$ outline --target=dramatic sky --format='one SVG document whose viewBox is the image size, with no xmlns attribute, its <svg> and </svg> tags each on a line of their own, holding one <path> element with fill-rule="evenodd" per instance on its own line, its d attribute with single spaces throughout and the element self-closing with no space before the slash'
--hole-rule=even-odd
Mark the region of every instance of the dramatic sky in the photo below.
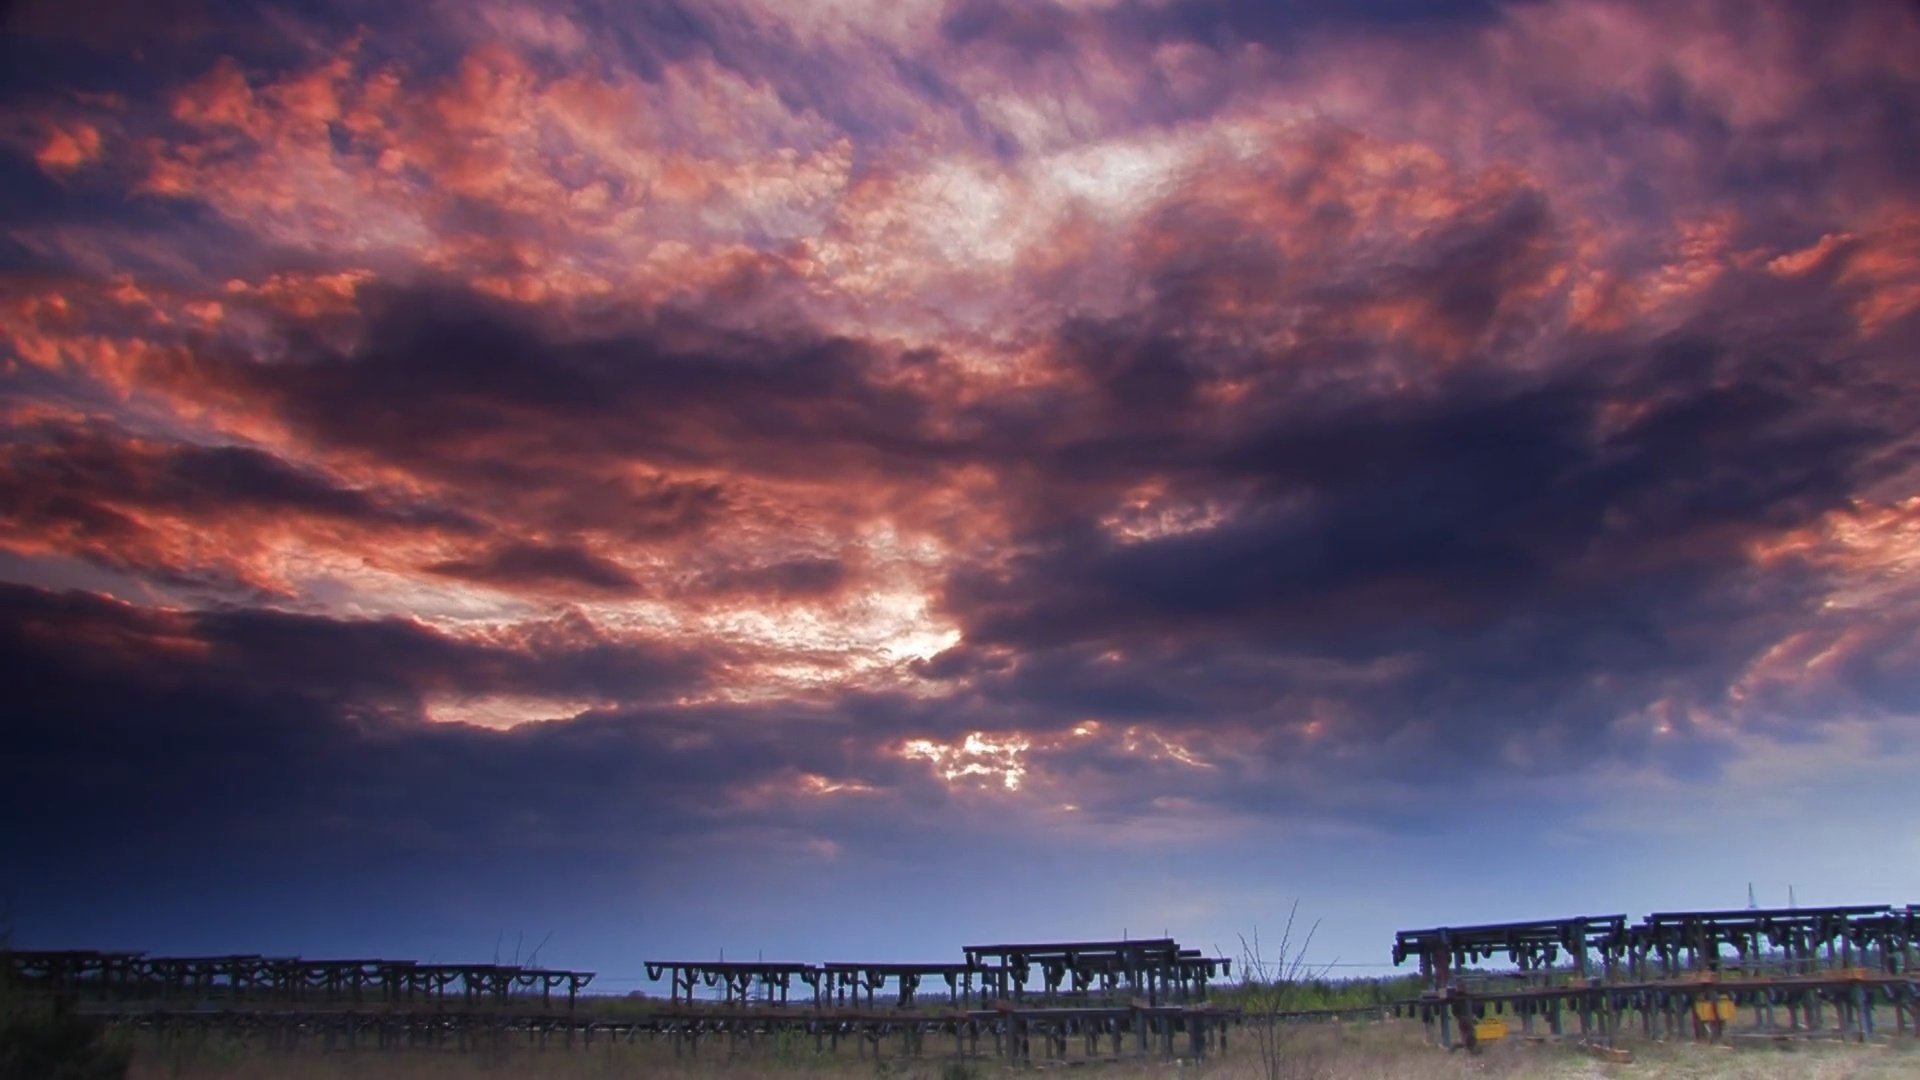
<svg viewBox="0 0 1920 1080">
<path fill-rule="evenodd" d="M 1396 927 L 1746 902 L 1920 901 L 1920 361 L 1920 9 L 1909 3 L 1323 0 L 470 0 L 269 4 L 39 0 L 10 6 L 0 68 L 0 870 L 15 939 L 25 945 L 480 959 L 545 940 L 540 959 L 631 979 L 645 956 L 950 959 L 971 940 L 1160 933 L 1236 954 L 1240 932 L 1274 933 L 1291 901 L 1322 922 L 1317 960 L 1379 964 Z"/>
</svg>

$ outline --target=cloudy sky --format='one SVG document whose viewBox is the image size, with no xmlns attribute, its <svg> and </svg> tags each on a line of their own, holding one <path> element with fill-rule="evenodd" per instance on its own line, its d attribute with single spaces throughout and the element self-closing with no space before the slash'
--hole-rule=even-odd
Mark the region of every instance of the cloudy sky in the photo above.
<svg viewBox="0 0 1920 1080">
<path fill-rule="evenodd" d="M 1399 927 L 1746 902 L 1919 901 L 1920 635 L 1920 13 L 1910 4 L 1169 0 L 456 0 L 439 3 L 14 3 L 0 50 L 0 426 L 0 874 L 16 940 L 27 945 L 479 959 L 546 941 L 539 959 L 633 978 L 645 956 L 948 960 L 972 940 L 1159 933 L 1230 954 L 1299 899 L 1323 962 L 1382 963 Z"/>
</svg>

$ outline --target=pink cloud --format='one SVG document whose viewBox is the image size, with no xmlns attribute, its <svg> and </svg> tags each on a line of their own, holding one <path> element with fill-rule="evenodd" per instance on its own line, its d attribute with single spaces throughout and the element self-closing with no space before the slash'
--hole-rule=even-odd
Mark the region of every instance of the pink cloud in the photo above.
<svg viewBox="0 0 1920 1080">
<path fill-rule="evenodd" d="M 45 170 L 52 173 L 72 172 L 99 158 L 103 151 L 103 142 L 100 131 L 91 124 L 80 122 L 67 127 L 56 127 L 35 155 L 35 161 Z"/>
</svg>

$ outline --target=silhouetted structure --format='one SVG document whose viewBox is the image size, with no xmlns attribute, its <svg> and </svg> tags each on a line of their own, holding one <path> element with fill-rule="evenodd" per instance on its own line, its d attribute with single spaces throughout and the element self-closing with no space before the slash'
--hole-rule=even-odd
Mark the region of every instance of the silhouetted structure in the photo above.
<svg viewBox="0 0 1920 1080">
<path fill-rule="evenodd" d="M 789 1005 L 795 980 L 812 989 L 815 1007 L 875 1007 L 884 992 L 901 1009 L 915 1008 L 922 985 L 932 979 L 944 983 L 950 1003 L 963 1007 L 976 1001 L 1005 1000 L 1019 1004 L 1034 999 L 1050 1004 L 1068 1000 L 1083 1003 L 1141 998 L 1151 1007 L 1168 1002 L 1204 1002 L 1209 980 L 1232 971 L 1229 959 L 1205 957 L 1198 949 L 1183 949 L 1171 938 L 1137 940 L 1008 944 L 964 946 L 964 963 L 910 963 L 836 962 L 819 965 L 756 961 L 646 961 L 648 979 L 668 981 L 670 1003 L 692 1003 L 699 987 L 720 988 L 726 1006 Z M 1029 989 L 1037 971 L 1040 985 Z"/>
<path fill-rule="evenodd" d="M 1554 1036 L 1565 1034 L 1564 1015 L 1577 1016 L 1580 1036 L 1614 1038 L 1632 1013 L 1645 1033 L 1721 1038 L 1741 1007 L 1749 1010 L 1754 1031 L 1778 1034 L 1838 1033 L 1864 1040 L 1876 1033 L 1875 1006 L 1891 1006 L 1899 1033 L 1920 1036 L 1920 978 L 1916 977 L 1916 946 L 1920 944 L 1920 909 L 1865 906 L 1653 913 L 1635 925 L 1618 915 L 1401 931 L 1395 936 L 1394 964 L 1417 958 L 1425 988 L 1419 1001 L 1401 1005 L 1437 1028 L 1442 1044 L 1472 1037 L 1467 1018 L 1512 1011 L 1530 1035 L 1540 1017 Z M 1496 973 L 1468 972 L 1470 965 L 1502 956 L 1514 970 Z"/>
<path fill-rule="evenodd" d="M 569 1009 L 594 977 L 594 973 L 496 964 L 426 964 L 400 960 L 270 958 L 257 955 L 167 957 L 128 952 L 0 950 L 0 972 L 10 987 L 97 1002 L 186 1000 L 400 1005 L 427 1002 L 506 1006 L 538 996 L 543 1007 L 552 1007 L 556 991 L 564 989 Z"/>
<path fill-rule="evenodd" d="M 1064 1059 L 1077 1039 L 1086 1053 L 1200 1055 L 1223 1046 L 1237 1012 L 1204 1004 L 1205 981 L 1230 966 L 1166 940 L 970 946 L 960 963 L 646 961 L 648 978 L 669 982 L 668 1006 L 632 1016 L 598 1016 L 575 1006 L 594 973 L 489 964 L 429 964 L 389 960 L 312 960 L 258 956 L 152 957 L 140 953 L 0 951 L 0 973 L 8 988 L 80 1002 L 87 1015 L 112 1019 L 164 1041 L 221 1033 L 279 1048 L 433 1047 L 669 1039 L 677 1052 L 694 1053 L 703 1040 L 749 1041 L 773 1035 L 811 1037 L 822 1051 L 852 1039 L 863 1055 L 896 1038 L 903 1052 L 918 1054 L 928 1037 L 952 1037 L 957 1053 L 979 1054 L 986 1040 L 995 1056 L 1019 1065 L 1040 1054 Z M 919 992 L 926 985 L 944 985 L 952 1008 L 928 1009 Z M 811 990 L 810 1005 L 794 1008 L 795 984 Z M 702 987 L 721 991 L 717 1005 L 695 1001 Z M 1037 969 L 1040 986 L 1026 986 Z"/>
</svg>

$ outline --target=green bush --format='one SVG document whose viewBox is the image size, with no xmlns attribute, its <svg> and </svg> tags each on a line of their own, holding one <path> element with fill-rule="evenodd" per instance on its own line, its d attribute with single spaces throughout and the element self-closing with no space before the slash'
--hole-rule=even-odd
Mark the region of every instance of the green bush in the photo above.
<svg viewBox="0 0 1920 1080">
<path fill-rule="evenodd" d="M 122 1080 L 128 1074 L 132 1049 L 109 1036 L 104 1026 L 79 1016 L 15 1014 L 0 1017 L 0 1080 Z"/>
</svg>

